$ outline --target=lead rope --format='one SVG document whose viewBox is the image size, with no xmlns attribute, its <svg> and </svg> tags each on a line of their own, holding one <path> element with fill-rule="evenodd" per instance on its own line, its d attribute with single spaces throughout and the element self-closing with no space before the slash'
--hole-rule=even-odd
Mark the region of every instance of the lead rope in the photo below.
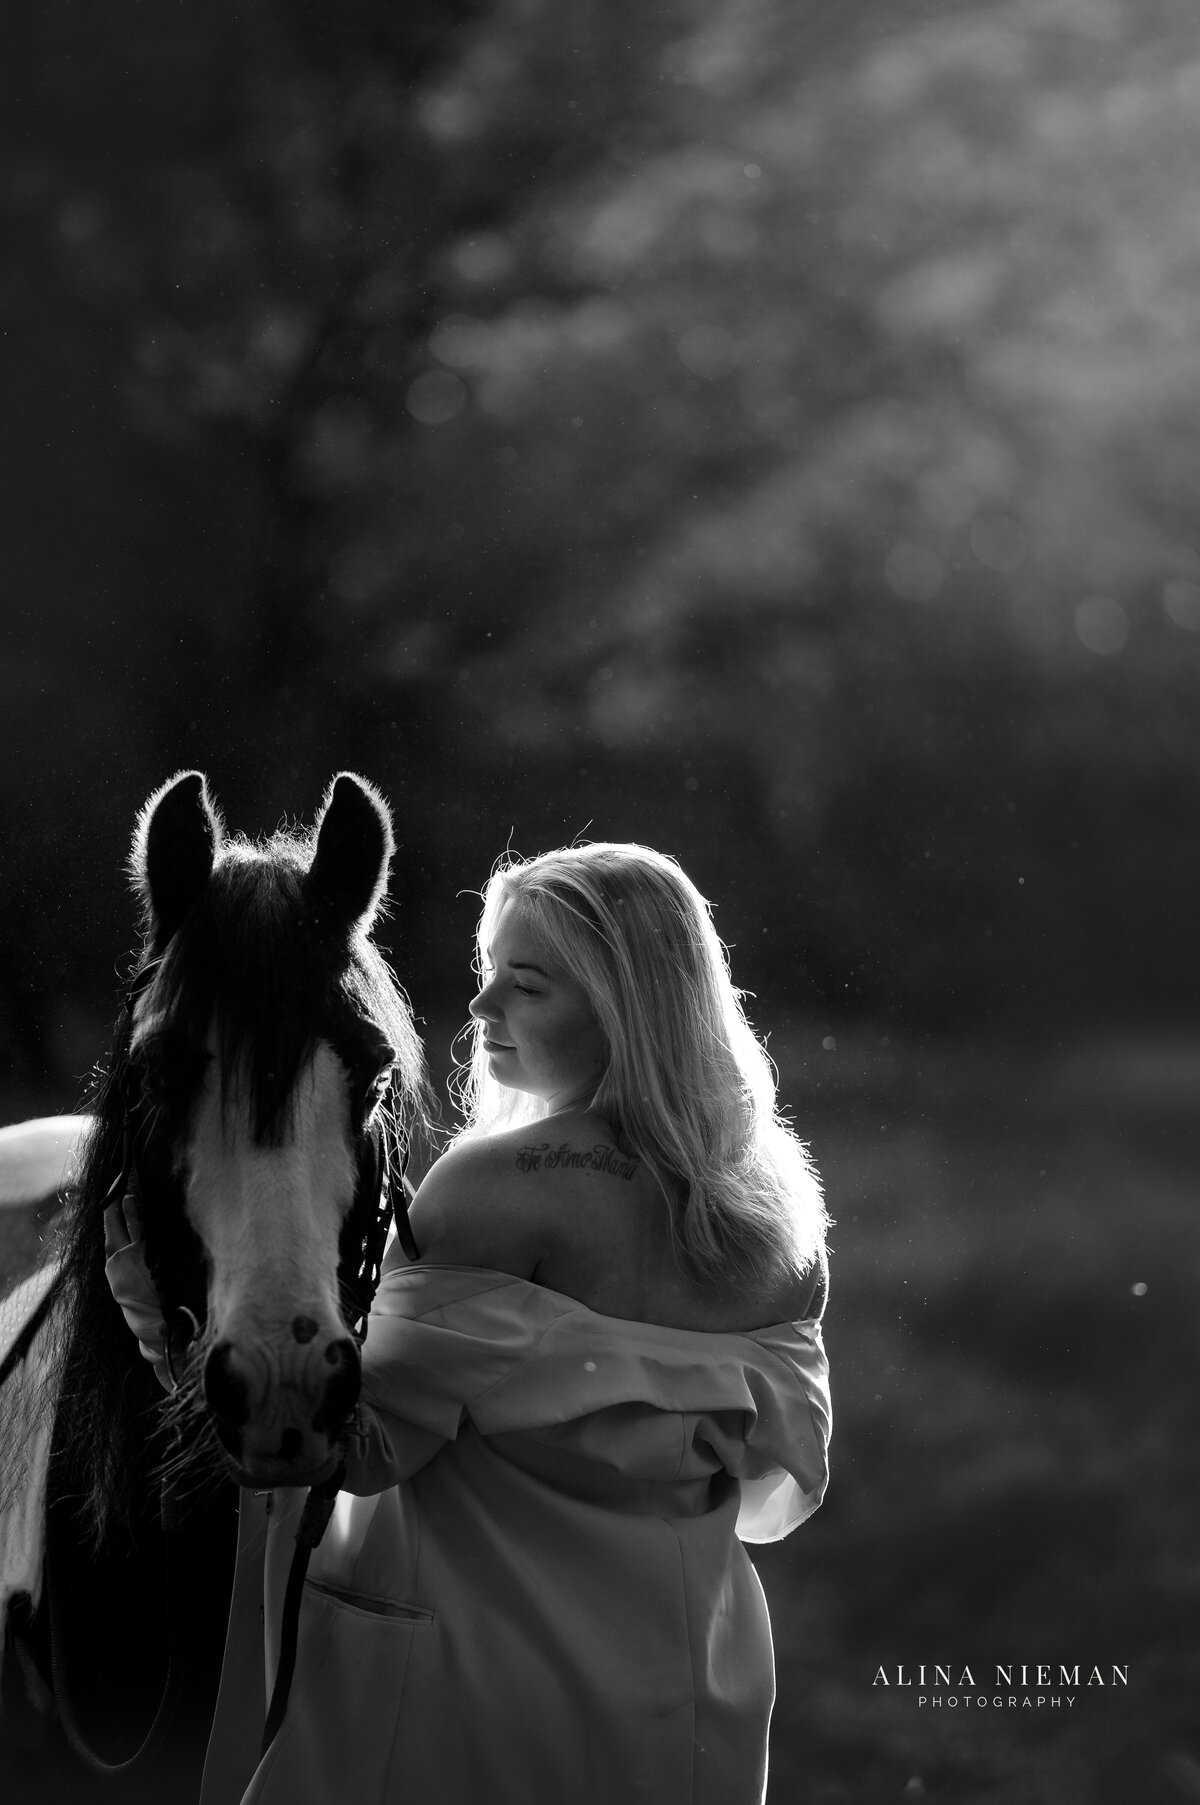
<svg viewBox="0 0 1200 1805">
<path fill-rule="evenodd" d="M 287 1579 L 280 1631 L 280 1652 L 275 1681 L 264 1727 L 259 1759 L 266 1755 L 284 1719 L 295 1666 L 303 1588 L 312 1551 L 319 1545 L 331 1516 L 346 1468 L 344 1457 L 329 1478 L 310 1488 L 295 1537 L 296 1545 Z"/>
<path fill-rule="evenodd" d="M 280 1652 L 260 1750 L 260 1760 L 267 1754 L 285 1718 L 296 1661 L 303 1588 L 311 1555 L 326 1532 L 346 1470 L 344 1451 L 332 1475 L 310 1488 L 295 1536 L 296 1545 L 289 1570 L 280 1625 Z M 407 1148 L 395 1135 L 384 1102 L 379 1149 L 379 1195 L 374 1218 L 365 1240 L 363 1271 L 359 1287 L 356 1338 L 361 1343 L 365 1336 L 370 1307 L 379 1280 L 388 1227 L 394 1221 L 400 1243 L 410 1261 L 419 1257 L 407 1212 L 412 1193 L 406 1174 Z M 393 1202 L 391 1190 L 393 1160 L 397 1166 L 399 1198 Z"/>
</svg>

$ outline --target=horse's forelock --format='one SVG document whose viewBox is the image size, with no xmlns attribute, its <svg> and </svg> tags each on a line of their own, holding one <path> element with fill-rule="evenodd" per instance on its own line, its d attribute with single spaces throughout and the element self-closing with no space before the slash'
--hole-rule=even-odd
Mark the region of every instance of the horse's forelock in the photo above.
<svg viewBox="0 0 1200 1805">
<path fill-rule="evenodd" d="M 237 841 L 223 850 L 203 898 L 167 949 L 148 1001 L 157 1016 L 174 1021 L 191 1040 L 203 1046 L 214 1029 L 225 1106 L 236 1100 L 249 1108 L 257 1141 L 274 1145 L 286 1134 L 295 1085 L 321 1038 L 331 1039 L 338 1050 L 351 1049 L 361 1026 L 372 1027 L 393 1045 L 403 1102 L 416 1109 L 424 1102 L 423 1054 L 408 1004 L 376 946 L 362 933 L 348 935 L 315 915 L 305 884 L 309 844 L 285 833 L 257 848 Z"/>
</svg>

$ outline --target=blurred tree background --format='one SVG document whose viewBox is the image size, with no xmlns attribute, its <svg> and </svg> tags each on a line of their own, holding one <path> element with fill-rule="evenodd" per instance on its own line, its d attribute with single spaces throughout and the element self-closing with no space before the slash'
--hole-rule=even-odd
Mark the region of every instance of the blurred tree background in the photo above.
<svg viewBox="0 0 1200 1805">
<path fill-rule="evenodd" d="M 880 1403 L 864 1342 L 869 1288 L 893 1267 L 904 1205 L 847 1137 L 882 1092 L 926 1127 L 911 1209 L 1007 1148 L 1024 1181 L 1055 1167 L 1042 1138 L 962 1111 L 938 1142 L 930 1091 L 960 1068 L 929 1049 L 1019 1045 L 1030 1059 L 1101 1036 L 1184 1032 L 1200 1005 L 1200 483 L 1200 19 L 1191 0 L 655 0 L 9 0 L 1 26 L 6 406 L 0 509 L 6 558 L 0 830 L 6 852 L 0 1031 L 12 1108 L 69 1108 L 103 1038 L 131 925 L 120 865 L 137 806 L 176 768 L 204 767 L 235 829 L 311 813 L 333 770 L 358 767 L 388 792 L 401 822 L 391 949 L 442 1066 L 467 1000 L 472 895 L 505 845 L 530 853 L 575 837 L 641 839 L 677 854 L 710 896 L 805 1129 L 813 1122 L 847 1245 L 847 1478 L 884 1457 L 853 1413 Z M 1163 1245 L 1185 1259 L 1179 1134 L 1146 1182 L 1174 1226 Z M 1076 1069 L 1059 1080 L 1058 1170 L 1072 1172 L 1081 1133 Z M 1120 1797 L 1200 1798 L 1200 1760 L 1175 1751 L 1169 1777 Z M 888 1798 L 909 1746 L 893 1736 L 866 1786 L 813 1797 Z M 1016 1292 L 1044 1244 L 995 1230 Z M 838 1045 L 871 1049 L 857 1092 L 828 1076 Z M 1165 1086 L 1122 1067 L 1121 1097 L 1182 1096 L 1177 1062 Z M 950 1288 L 974 1310 L 980 1240 Z M 1042 1289 L 1051 1342 L 1071 1309 Z M 1076 1347 L 1100 1336 L 1094 1294 Z"/>
<path fill-rule="evenodd" d="M 360 766 L 388 790 L 404 823 L 396 946 L 420 1006 L 459 986 L 468 910 L 448 906 L 509 842 L 530 852 L 585 832 L 669 847 L 717 898 L 743 981 L 784 1008 L 940 1030 L 1053 1032 L 1112 1018 L 1192 1016 L 1198 1002 L 1200 558 L 1196 494 L 1200 224 L 1189 175 L 1199 150 L 1200 38 L 1187 0 L 1006 0 L 976 9 L 720 0 L 445 3 L 189 0 L 14 0 L 6 15 L 3 194 L 9 248 L 1 304 L 7 353 L 3 831 L 9 859 L 3 1029 L 20 1071 L 59 1083 L 84 1070 L 128 920 L 118 856 L 144 794 L 185 763 L 207 768 L 234 824 L 256 830 L 313 807 L 333 767 Z"/>
</svg>

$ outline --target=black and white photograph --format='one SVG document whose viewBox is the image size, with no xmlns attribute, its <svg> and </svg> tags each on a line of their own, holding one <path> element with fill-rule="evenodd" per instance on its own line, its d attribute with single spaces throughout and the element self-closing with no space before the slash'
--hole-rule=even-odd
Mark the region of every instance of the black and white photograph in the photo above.
<svg viewBox="0 0 1200 1805">
<path fill-rule="evenodd" d="M 1200 9 L 1184 0 L 13 0 L 0 20 L 0 545 L 0 1800 L 9 1805 L 1180 1805 L 1200 1800 L 1200 386 Z"/>
</svg>

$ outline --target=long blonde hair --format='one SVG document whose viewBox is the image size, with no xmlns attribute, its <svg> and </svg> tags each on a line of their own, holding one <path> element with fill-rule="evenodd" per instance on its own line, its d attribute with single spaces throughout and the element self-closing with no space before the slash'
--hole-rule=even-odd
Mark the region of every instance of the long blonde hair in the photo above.
<svg viewBox="0 0 1200 1805">
<path fill-rule="evenodd" d="M 596 843 L 558 850 L 527 861 L 509 855 L 497 866 L 486 888 L 478 932 L 479 969 L 483 970 L 501 910 L 510 901 L 547 956 L 582 987 L 607 1042 L 608 1063 L 589 1105 L 610 1121 L 627 1149 L 647 1163 L 668 1201 L 673 1240 L 683 1264 L 701 1283 L 771 1285 L 788 1273 L 801 1276 L 823 1257 L 826 1218 L 819 1181 L 804 1146 L 778 1111 L 774 1067 L 747 1020 L 707 903 L 673 858 L 634 844 Z M 458 1093 L 468 1136 L 534 1121 L 548 1113 L 544 1102 L 501 1085 L 491 1076 L 483 1042 L 487 1028 L 476 1021 L 472 1056 L 459 1072 Z"/>
</svg>

